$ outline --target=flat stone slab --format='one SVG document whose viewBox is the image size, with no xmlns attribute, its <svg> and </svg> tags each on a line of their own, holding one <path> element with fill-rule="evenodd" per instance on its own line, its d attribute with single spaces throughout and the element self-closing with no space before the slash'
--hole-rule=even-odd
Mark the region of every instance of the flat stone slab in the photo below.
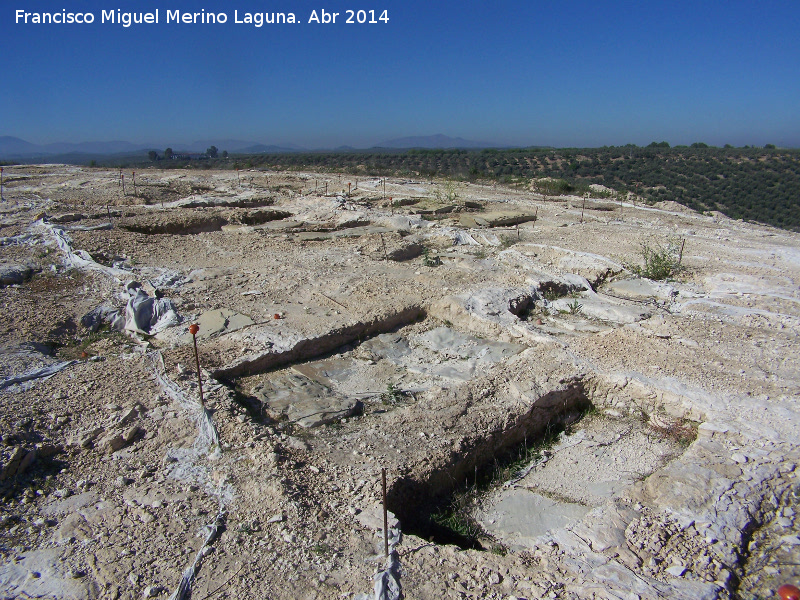
<svg viewBox="0 0 800 600">
<path fill-rule="evenodd" d="M 428 386 L 467 381 L 492 365 L 512 357 L 525 349 L 521 345 L 481 339 L 458 331 L 448 327 L 441 326 L 420 334 L 411 335 L 407 337 L 397 333 L 384 334 L 366 342 L 357 348 L 356 355 L 361 358 L 376 361 L 384 360 L 396 366 L 398 370 L 422 376 L 422 380 L 428 382 Z"/>
<path fill-rule="evenodd" d="M 338 358 L 330 359 L 298 364 L 292 366 L 292 370 L 326 388 L 332 388 L 336 381 L 340 381 L 348 377 L 354 366 L 353 360 Z"/>
<path fill-rule="evenodd" d="M 470 358 L 492 363 L 498 362 L 522 351 L 523 347 L 519 345 L 482 339 L 463 333 L 445 326 L 441 326 L 428 331 L 415 337 L 414 341 L 418 344 L 436 352 L 463 359 Z"/>
<path fill-rule="evenodd" d="M 304 224 L 299 221 L 291 219 L 282 219 L 264 223 L 254 227 L 256 229 L 261 229 L 269 231 L 286 231 L 300 227 Z"/>
<path fill-rule="evenodd" d="M 522 489 L 505 490 L 492 502 L 490 507 L 480 512 L 476 519 L 487 532 L 513 546 L 533 547 L 535 539 L 554 529 L 560 529 L 583 518 L 592 508 L 575 503 L 562 502 Z"/>
<path fill-rule="evenodd" d="M 664 300 L 670 300 L 678 294 L 677 290 L 671 285 L 643 278 L 617 280 L 609 283 L 604 288 L 610 293 L 627 298 L 636 299 L 656 298 Z"/>
<path fill-rule="evenodd" d="M 375 360 L 385 359 L 395 363 L 399 363 L 401 359 L 412 351 L 407 339 L 401 335 L 396 333 L 385 333 L 377 336 L 361 344 L 358 349 L 359 356 Z"/>
<path fill-rule="evenodd" d="M 435 377 L 458 382 L 467 381 L 483 368 L 509 358 L 522 351 L 525 347 L 515 344 L 486 340 L 471 336 L 447 327 L 439 327 L 412 338 L 412 343 L 418 347 L 435 353 L 435 360 L 431 360 L 425 355 L 420 356 L 419 352 L 408 354 L 399 364 L 413 372 L 430 375 Z"/>
<path fill-rule="evenodd" d="M 29 551 L 21 555 L 17 562 L 8 561 L 0 565 L 0 588 L 6 593 L 13 593 L 12 597 L 44 598 L 90 600 L 100 597 L 100 587 L 88 577 L 78 579 L 70 577 L 64 564 L 61 549 L 49 548 Z"/>
<path fill-rule="evenodd" d="M 561 435 L 558 442 L 522 472 L 512 486 L 501 489 L 484 500 L 475 516 L 488 531 L 508 544 L 533 547 L 535 538 L 580 520 L 592 509 L 603 505 L 609 500 L 620 496 L 638 480 L 652 474 L 676 455 L 679 449 L 675 442 L 658 437 L 642 423 L 634 419 L 622 419 L 598 415 L 587 420 L 585 424 L 572 435 Z"/>
<path fill-rule="evenodd" d="M 264 403 L 266 409 L 272 418 L 279 419 L 283 417 L 304 427 L 309 428 L 332 422 L 353 415 L 360 406 L 359 400 L 343 398 L 335 394 L 327 387 L 301 374 L 289 372 L 281 375 L 255 388 L 254 393 L 258 399 Z"/>
<path fill-rule="evenodd" d="M 46 516 L 52 516 L 72 513 L 77 512 L 94 504 L 99 500 L 98 494 L 92 491 L 87 491 L 53 502 L 47 505 L 42 509 L 41 513 Z"/>
<path fill-rule="evenodd" d="M 306 232 L 299 232 L 295 234 L 298 241 L 320 241 L 332 239 L 332 233 L 328 232 L 320 232 L 308 231 Z"/>
<path fill-rule="evenodd" d="M 643 306 L 612 303 L 593 294 L 589 296 L 580 296 L 576 298 L 560 298 L 551 303 L 552 308 L 561 312 L 573 312 L 575 306 L 579 306 L 578 313 L 587 317 L 617 324 L 631 324 L 649 318 L 653 313 Z"/>
<path fill-rule="evenodd" d="M 382 532 L 384 527 L 383 512 L 382 506 L 378 504 L 373 504 L 366 507 L 356 515 L 356 519 L 363 527 L 378 532 Z M 400 526 L 399 521 L 391 511 L 387 511 L 387 525 L 390 530 Z"/>
<path fill-rule="evenodd" d="M 254 324 L 254 321 L 248 316 L 229 309 L 218 309 L 205 312 L 200 315 L 196 322 L 199 327 L 197 337 L 201 339 L 205 339 L 213 337 L 237 330 Z M 181 343 L 192 343 L 192 338 L 191 334 L 187 333 L 179 338 Z"/>
<path fill-rule="evenodd" d="M 337 238 L 345 238 L 360 237 L 371 234 L 390 233 L 394 232 L 394 230 L 388 227 L 377 226 L 373 225 L 367 225 L 363 226 L 349 227 L 332 232 L 332 237 Z"/>
</svg>

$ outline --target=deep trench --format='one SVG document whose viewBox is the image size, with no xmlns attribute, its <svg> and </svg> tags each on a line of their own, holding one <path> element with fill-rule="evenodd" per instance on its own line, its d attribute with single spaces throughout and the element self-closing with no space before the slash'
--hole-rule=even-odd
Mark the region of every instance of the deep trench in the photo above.
<svg viewBox="0 0 800 600">
<path fill-rule="evenodd" d="M 177 214 L 167 214 L 162 220 L 154 222 L 123 222 L 118 225 L 121 229 L 147 235 L 191 235 L 221 231 L 223 227 L 230 224 L 235 225 L 241 224 L 253 226 L 276 220 L 284 219 L 293 215 L 289 212 L 272 209 L 259 209 L 244 213 L 231 215 L 190 213 L 188 217 L 183 214 L 180 220 L 168 220 L 172 217 L 177 217 Z"/>
<path fill-rule="evenodd" d="M 394 481 L 387 493 L 387 506 L 400 520 L 403 531 L 440 544 L 453 544 L 466 549 L 484 549 L 477 535 L 463 535 L 436 522 L 433 516 L 451 508 L 456 498 L 471 486 L 482 490 L 497 482 L 496 473 L 517 460 L 523 453 L 527 455 L 531 447 L 539 447 L 551 441 L 592 407 L 581 381 L 574 381 L 564 389 L 554 390 L 537 399 L 529 410 L 506 422 L 508 426 L 504 429 L 498 428 L 484 436 L 473 438 L 462 452 L 450 452 L 441 463 L 420 476 L 412 474 L 404 476 Z"/>
<path fill-rule="evenodd" d="M 293 347 L 283 352 L 269 353 L 234 365 L 213 370 L 212 375 L 216 380 L 231 381 L 235 378 L 253 375 L 298 362 L 315 359 L 326 355 L 347 344 L 373 337 L 380 334 L 393 331 L 400 327 L 424 319 L 427 315 L 421 306 L 409 306 L 397 312 L 367 321 L 362 321 L 333 330 L 318 337 L 302 339 Z"/>
</svg>

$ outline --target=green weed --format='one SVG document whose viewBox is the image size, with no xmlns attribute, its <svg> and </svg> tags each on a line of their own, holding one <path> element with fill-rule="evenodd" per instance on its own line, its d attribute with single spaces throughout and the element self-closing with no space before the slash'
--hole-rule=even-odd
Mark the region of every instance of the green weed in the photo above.
<svg viewBox="0 0 800 600">
<path fill-rule="evenodd" d="M 569 314 L 574 315 L 580 314 L 582 310 L 582 306 L 577 299 L 571 303 L 566 306 L 568 306 Z"/>
<path fill-rule="evenodd" d="M 380 397 L 383 404 L 394 404 L 404 399 L 406 394 L 402 391 L 397 388 L 391 382 L 387 386 L 387 391 L 383 393 Z"/>
<path fill-rule="evenodd" d="M 638 276 L 653 280 L 664 280 L 673 278 L 684 269 L 681 265 L 681 241 L 677 239 L 671 239 L 664 245 L 657 243 L 641 242 L 641 255 L 645 266 L 631 265 L 626 265 L 627 268 Z"/>
<path fill-rule="evenodd" d="M 446 180 L 441 186 L 434 190 L 434 196 L 436 200 L 443 203 L 452 204 L 457 203 L 460 198 L 460 194 L 458 192 L 459 185 L 454 181 L 450 180 Z"/>
<path fill-rule="evenodd" d="M 442 263 L 439 256 L 432 255 L 430 250 L 428 247 L 424 247 L 422 252 L 423 260 L 424 265 L 428 267 L 433 267 L 441 265 Z"/>
</svg>

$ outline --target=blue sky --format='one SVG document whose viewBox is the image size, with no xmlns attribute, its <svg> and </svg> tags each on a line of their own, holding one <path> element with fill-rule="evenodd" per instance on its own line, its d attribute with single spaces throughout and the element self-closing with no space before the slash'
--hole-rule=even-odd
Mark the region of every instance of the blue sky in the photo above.
<svg viewBox="0 0 800 600">
<path fill-rule="evenodd" d="M 701 141 L 712 144 L 800 146 L 800 1 L 632 1 L 496 2 L 468 0 L 458 2 L 301 0 L 140 0 L 124 2 L 88 0 L 15 0 L 0 7 L 0 43 L 3 90 L 0 96 L 0 135 L 13 135 L 35 143 L 119 140 L 175 146 L 197 140 L 240 139 L 270 144 L 293 143 L 306 147 L 369 146 L 396 137 L 441 133 L 504 145 L 602 146 L 667 140 L 674 145 Z M 15 23 L 16 9 L 32 12 L 94 12 L 93 25 L 39 25 Z M 101 10 L 118 9 L 135 12 L 160 11 L 159 25 L 100 24 Z M 300 23 L 256 26 L 233 23 L 234 12 L 294 12 Z M 167 10 L 226 12 L 227 24 L 165 24 Z M 348 8 L 387 12 L 390 22 L 364 25 L 342 23 Z M 312 9 L 341 13 L 336 24 L 308 24 Z"/>
</svg>

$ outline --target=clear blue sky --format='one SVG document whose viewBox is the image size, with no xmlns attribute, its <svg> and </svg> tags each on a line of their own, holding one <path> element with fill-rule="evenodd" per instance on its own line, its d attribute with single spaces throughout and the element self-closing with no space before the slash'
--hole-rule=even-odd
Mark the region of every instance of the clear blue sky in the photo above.
<svg viewBox="0 0 800 600">
<path fill-rule="evenodd" d="M 0 135 L 13 135 L 32 142 L 124 140 L 161 145 L 226 138 L 317 147 L 342 145 L 367 146 L 396 137 L 440 133 L 499 144 L 574 146 L 593 146 L 648 142 L 778 145 L 800 147 L 800 1 L 772 1 L 505 1 L 360 0 L 356 2 L 288 0 L 135 0 L 15 0 L 0 7 L 2 90 L 0 97 Z M 93 25 L 27 25 L 15 23 L 16 8 L 31 12 L 92 11 L 97 18 Z M 160 24 L 126 27 L 100 22 L 101 11 L 119 8 L 140 13 L 160 9 Z M 167 10 L 224 11 L 230 19 L 226 25 L 165 24 Z M 301 23 L 256 26 L 233 23 L 234 12 L 293 11 Z M 361 25 L 343 23 L 347 8 L 388 11 L 389 23 Z M 341 13 L 336 24 L 308 24 L 312 8 Z"/>
</svg>

